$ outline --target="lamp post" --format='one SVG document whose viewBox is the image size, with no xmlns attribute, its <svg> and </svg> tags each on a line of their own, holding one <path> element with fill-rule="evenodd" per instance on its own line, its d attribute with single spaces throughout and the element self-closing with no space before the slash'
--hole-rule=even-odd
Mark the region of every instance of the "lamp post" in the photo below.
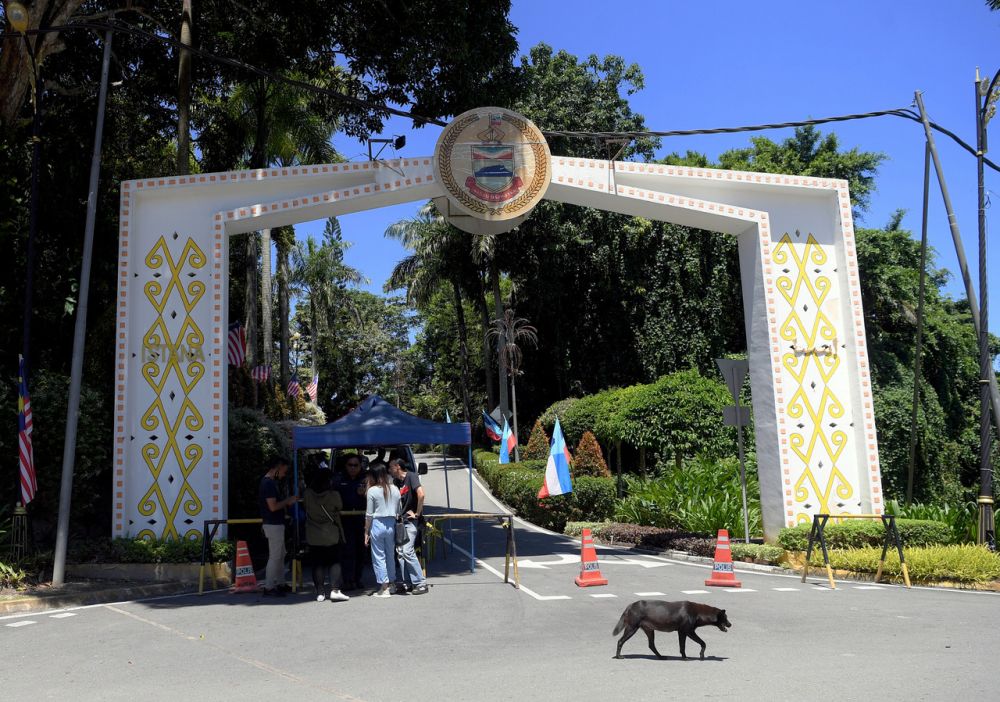
<svg viewBox="0 0 1000 702">
<path fill-rule="evenodd" d="M 979 348 L 981 417 L 980 428 L 980 479 L 978 542 L 986 545 L 992 550 L 996 550 L 991 459 L 992 438 L 991 433 L 991 407 L 989 381 L 994 371 L 989 354 L 987 254 L 984 177 L 984 159 L 987 148 L 986 126 L 995 113 L 997 96 L 994 91 L 1000 78 L 999 70 L 989 83 L 987 78 L 981 78 L 977 67 L 975 86 L 976 111 L 978 220 L 980 321 L 978 343 Z"/>
</svg>

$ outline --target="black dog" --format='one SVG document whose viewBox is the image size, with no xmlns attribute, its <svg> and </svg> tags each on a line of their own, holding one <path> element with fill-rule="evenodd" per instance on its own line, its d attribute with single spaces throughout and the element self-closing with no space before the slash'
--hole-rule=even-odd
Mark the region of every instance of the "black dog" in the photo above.
<svg viewBox="0 0 1000 702">
<path fill-rule="evenodd" d="M 696 633 L 697 628 L 703 626 L 715 626 L 724 632 L 731 626 L 724 609 L 720 609 L 707 605 L 688 601 L 676 602 L 668 602 L 656 600 L 639 600 L 628 606 L 623 613 L 612 633 L 616 635 L 624 629 L 624 633 L 618 642 L 615 658 L 622 658 L 621 651 L 623 644 L 641 628 L 647 635 L 650 649 L 658 658 L 662 658 L 654 644 L 654 631 L 678 631 L 681 658 L 686 659 L 685 646 L 686 638 L 690 638 L 701 646 L 700 658 L 704 660 L 706 644 Z"/>
</svg>

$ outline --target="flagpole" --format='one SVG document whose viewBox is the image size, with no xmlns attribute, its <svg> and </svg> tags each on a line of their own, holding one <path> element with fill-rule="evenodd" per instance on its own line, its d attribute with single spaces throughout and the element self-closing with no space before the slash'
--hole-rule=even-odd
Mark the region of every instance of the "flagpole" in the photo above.
<svg viewBox="0 0 1000 702">
<path fill-rule="evenodd" d="M 470 519 L 470 572 L 475 572 L 475 531 L 476 519 Z M 470 512 L 474 512 L 473 495 L 472 455 L 472 445 L 470 440 L 468 451 L 469 492 L 470 500 L 470 504 L 469 508 Z"/>
</svg>

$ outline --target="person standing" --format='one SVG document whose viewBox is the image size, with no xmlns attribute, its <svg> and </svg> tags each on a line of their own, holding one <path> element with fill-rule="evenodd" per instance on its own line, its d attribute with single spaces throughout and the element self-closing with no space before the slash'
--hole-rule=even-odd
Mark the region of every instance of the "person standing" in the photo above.
<svg viewBox="0 0 1000 702">
<path fill-rule="evenodd" d="M 340 591 L 341 583 L 340 553 L 343 529 L 340 514 L 343 504 L 339 493 L 332 488 L 330 470 L 317 470 L 304 493 L 306 520 L 305 531 L 317 601 L 346 601 L 351 599 Z M 329 593 L 324 589 L 324 578 L 329 573 Z"/>
<path fill-rule="evenodd" d="M 389 470 L 395 485 L 399 490 L 401 498 L 400 511 L 407 535 L 407 542 L 399 547 L 400 555 L 400 567 L 396 573 L 396 594 L 406 594 L 408 585 L 414 595 L 426 594 L 428 589 L 415 548 L 419 536 L 425 492 L 416 473 L 409 471 L 407 462 L 399 457 L 389 461 Z"/>
<path fill-rule="evenodd" d="M 344 529 L 344 541 L 341 551 L 342 558 L 343 588 L 346 592 L 361 588 L 362 572 L 367 560 L 367 551 L 364 540 L 365 528 L 365 517 L 360 515 L 343 515 L 341 519 Z M 367 487 L 365 475 L 362 469 L 362 460 L 359 454 L 347 454 L 344 466 L 345 472 L 336 474 L 334 485 L 342 500 L 344 510 L 362 512 L 366 510 L 366 491 Z"/>
<path fill-rule="evenodd" d="M 259 488 L 259 508 L 262 520 L 262 527 L 269 546 L 268 560 L 266 565 L 263 595 L 268 596 L 284 596 L 287 589 L 284 579 L 285 543 L 285 516 L 286 508 L 296 503 L 299 499 L 295 494 L 282 498 L 285 491 L 283 484 L 289 468 L 289 460 L 281 457 L 272 457 L 266 464 L 267 470 L 262 478 Z"/>
<path fill-rule="evenodd" d="M 390 585 L 395 579 L 395 544 L 394 540 L 396 516 L 399 509 L 400 496 L 398 488 L 392 483 L 385 463 L 372 463 L 367 481 L 365 527 L 365 545 L 371 548 L 372 560 L 378 589 L 374 596 L 381 598 L 390 598 Z"/>
</svg>

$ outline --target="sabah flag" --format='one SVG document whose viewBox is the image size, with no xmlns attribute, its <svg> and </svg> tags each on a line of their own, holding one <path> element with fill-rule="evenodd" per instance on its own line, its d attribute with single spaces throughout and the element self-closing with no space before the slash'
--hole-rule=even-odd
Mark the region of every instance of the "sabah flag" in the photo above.
<svg viewBox="0 0 1000 702">
<path fill-rule="evenodd" d="M 501 441 L 502 436 L 502 432 L 501 428 L 493 418 L 483 410 L 484 425 L 489 438 L 495 441 Z"/>
<path fill-rule="evenodd" d="M 500 446 L 499 463 L 504 464 L 511 462 L 511 455 L 514 449 L 517 445 L 517 438 L 511 430 L 505 418 L 504 423 L 502 436 L 500 442 Z"/>
<path fill-rule="evenodd" d="M 538 494 L 539 499 L 551 496 L 572 492 L 572 485 L 569 467 L 571 460 L 571 456 L 562 433 L 558 417 L 555 423 L 549 456 L 547 462 L 544 482 Z"/>
</svg>

